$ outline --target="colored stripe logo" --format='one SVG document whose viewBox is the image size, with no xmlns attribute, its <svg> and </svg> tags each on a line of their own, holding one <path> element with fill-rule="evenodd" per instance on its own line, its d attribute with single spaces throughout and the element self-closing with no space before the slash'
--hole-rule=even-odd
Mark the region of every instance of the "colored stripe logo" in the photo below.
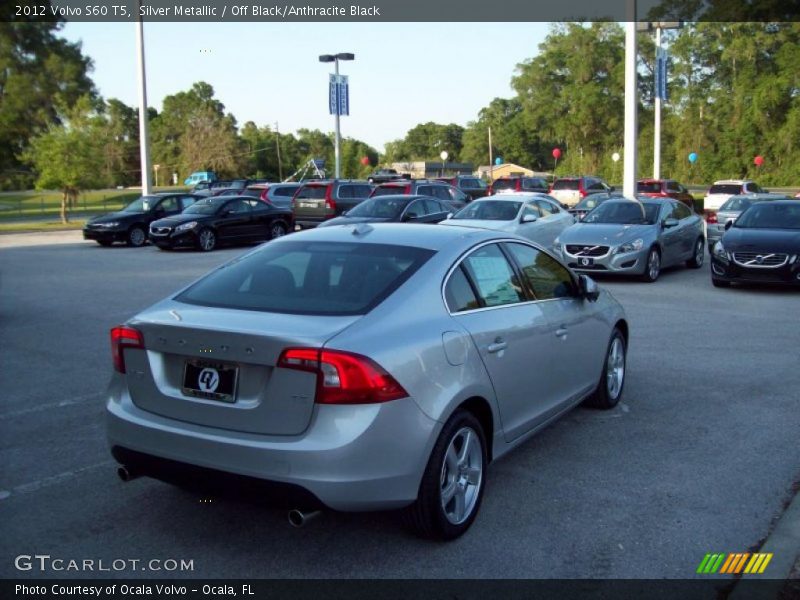
<svg viewBox="0 0 800 600">
<path fill-rule="evenodd" d="M 707 553 L 697 568 L 696 573 L 701 574 L 762 574 L 773 557 L 773 553 Z"/>
</svg>

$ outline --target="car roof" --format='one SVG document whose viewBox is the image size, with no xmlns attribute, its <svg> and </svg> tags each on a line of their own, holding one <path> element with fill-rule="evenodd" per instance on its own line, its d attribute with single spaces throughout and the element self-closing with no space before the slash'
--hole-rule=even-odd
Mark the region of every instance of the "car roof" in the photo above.
<svg viewBox="0 0 800 600">
<path fill-rule="evenodd" d="M 727 179 L 725 180 L 720 180 L 716 181 L 711 185 L 726 184 L 738 184 L 740 185 L 746 183 L 754 183 L 754 181 L 749 179 Z"/>
<path fill-rule="evenodd" d="M 495 194 L 478 199 L 475 201 L 488 200 L 510 200 L 523 201 L 533 199 L 543 199 L 551 201 L 556 201 L 555 198 L 541 192 L 520 191 L 512 190 L 504 190 Z"/>
<path fill-rule="evenodd" d="M 289 241 L 309 239 L 317 241 L 344 242 L 350 243 L 358 242 L 407 246 L 425 248 L 438 251 L 448 248 L 460 242 L 467 246 L 487 240 L 514 237 L 513 235 L 487 229 L 456 227 L 443 227 L 424 224 L 394 223 L 371 223 L 367 226 L 358 224 L 316 228 L 302 231 L 278 239 L 270 243 L 283 243 Z"/>
</svg>

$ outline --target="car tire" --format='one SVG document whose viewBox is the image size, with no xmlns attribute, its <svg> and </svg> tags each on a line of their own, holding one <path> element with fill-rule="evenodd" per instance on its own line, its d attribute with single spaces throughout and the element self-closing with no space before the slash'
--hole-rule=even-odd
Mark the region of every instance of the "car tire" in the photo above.
<svg viewBox="0 0 800 600">
<path fill-rule="evenodd" d="M 703 266 L 705 253 L 705 243 L 702 238 L 698 238 L 695 244 L 692 257 L 686 261 L 686 266 L 689 268 L 699 269 Z"/>
<path fill-rule="evenodd" d="M 721 288 L 725 288 L 730 287 L 730 282 L 720 279 L 712 277 L 712 284 L 714 287 Z"/>
<path fill-rule="evenodd" d="M 113 242 L 105 240 L 96 240 L 99 245 L 103 247 L 110 247 L 113 243 Z"/>
<path fill-rule="evenodd" d="M 644 272 L 641 276 L 641 280 L 648 283 L 654 283 L 658 278 L 661 271 L 661 254 L 657 247 L 652 247 L 648 253 L 647 259 Z"/>
<path fill-rule="evenodd" d="M 624 337 L 619 328 L 615 328 L 611 336 L 603 365 L 603 369 L 596 390 L 583 402 L 587 406 L 600 409 L 612 409 L 619 403 L 624 390 L 626 366 L 627 348 Z"/>
<path fill-rule="evenodd" d="M 147 235 L 145 231 L 142 227 L 138 226 L 133 226 L 128 232 L 126 240 L 127 244 L 132 247 L 141 247 L 146 243 L 147 239 Z"/>
<path fill-rule="evenodd" d="M 198 249 L 205 252 L 209 252 L 214 250 L 217 243 L 216 236 L 213 230 L 207 227 L 200 230 L 198 234 L 197 243 Z"/>
<path fill-rule="evenodd" d="M 270 225 L 269 234 L 269 241 L 283 236 L 288 233 L 288 229 L 284 223 L 280 221 L 276 221 Z"/>
<path fill-rule="evenodd" d="M 487 448 L 483 428 L 475 416 L 468 411 L 458 410 L 446 422 L 433 448 L 420 485 L 417 500 L 402 513 L 407 527 L 421 537 L 443 541 L 452 540 L 464 534 L 473 522 L 479 510 L 485 487 L 487 460 Z M 449 494 L 449 499 L 443 499 L 443 494 Z"/>
</svg>

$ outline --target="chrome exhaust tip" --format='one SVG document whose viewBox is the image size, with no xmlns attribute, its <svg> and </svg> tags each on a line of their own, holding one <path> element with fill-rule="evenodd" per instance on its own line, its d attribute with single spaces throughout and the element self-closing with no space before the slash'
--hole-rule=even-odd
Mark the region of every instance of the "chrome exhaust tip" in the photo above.
<svg viewBox="0 0 800 600">
<path fill-rule="evenodd" d="M 291 526 L 298 528 L 304 527 L 308 522 L 321 514 L 321 511 L 304 512 L 298 509 L 293 509 L 288 512 L 288 520 Z"/>
<path fill-rule="evenodd" d="M 141 476 L 134 471 L 133 471 L 128 467 L 124 465 L 120 465 L 117 470 L 117 474 L 121 481 L 128 482 Z"/>
</svg>

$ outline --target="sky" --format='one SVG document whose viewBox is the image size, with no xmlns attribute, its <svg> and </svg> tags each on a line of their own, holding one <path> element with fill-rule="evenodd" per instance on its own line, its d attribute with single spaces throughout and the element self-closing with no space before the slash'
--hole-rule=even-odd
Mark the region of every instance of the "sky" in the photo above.
<svg viewBox="0 0 800 600">
<path fill-rule="evenodd" d="M 543 23 L 144 23 L 148 105 L 161 111 L 163 97 L 190 89 L 192 83 L 203 80 L 213 85 L 216 96 L 242 125 L 248 121 L 274 128 L 276 121 L 281 132 L 293 132 L 302 127 L 332 132 L 334 119 L 328 112 L 328 76 L 334 65 L 318 62 L 318 55 L 345 52 L 355 53 L 355 62 L 340 62 L 340 72 L 350 78 L 350 116 L 342 117 L 341 135 L 362 140 L 383 152 L 385 142 L 403 138 L 409 129 L 423 122 L 468 124 L 494 97 L 512 97 L 510 82 L 517 64 L 536 55 L 550 28 Z M 132 106 L 138 106 L 135 30 L 134 23 L 67 23 L 59 34 L 71 41 L 82 41 L 83 52 L 94 61 L 93 80 L 104 99 L 116 98 Z"/>
</svg>

